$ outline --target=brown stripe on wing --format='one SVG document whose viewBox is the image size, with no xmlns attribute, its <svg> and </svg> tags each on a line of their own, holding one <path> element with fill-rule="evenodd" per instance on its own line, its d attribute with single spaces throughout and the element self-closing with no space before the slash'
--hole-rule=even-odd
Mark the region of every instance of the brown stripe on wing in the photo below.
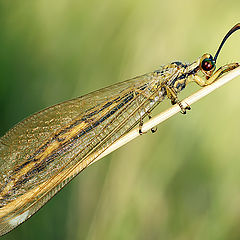
<svg viewBox="0 0 240 240">
<path fill-rule="evenodd" d="M 45 150 L 44 151 L 36 150 L 34 154 L 34 159 L 31 155 L 27 161 L 18 167 L 14 170 L 14 174 L 10 177 L 7 183 L 1 192 L 0 201 L 3 204 L 7 204 L 6 200 L 7 200 L 9 196 L 15 192 L 25 184 L 37 174 L 44 170 L 50 163 L 54 161 L 56 155 L 63 154 L 68 150 L 68 146 L 72 141 L 76 140 L 84 135 L 93 129 L 107 119 L 112 115 L 119 109 L 126 104 L 133 98 L 133 94 L 131 92 L 122 97 L 118 97 L 107 103 L 102 106 L 98 113 L 102 112 L 104 115 L 94 121 L 93 119 L 94 115 L 93 112 L 85 115 L 81 120 L 77 119 L 67 126 L 57 132 L 51 139 L 46 141 L 40 148 Z M 86 121 L 81 122 L 82 119 L 86 119 Z M 91 120 L 87 119 L 91 115 Z"/>
</svg>

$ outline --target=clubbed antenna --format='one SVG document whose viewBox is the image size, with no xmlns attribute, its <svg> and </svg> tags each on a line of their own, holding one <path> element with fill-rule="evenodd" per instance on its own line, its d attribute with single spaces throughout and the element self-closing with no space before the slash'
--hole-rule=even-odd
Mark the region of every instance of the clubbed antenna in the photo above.
<svg viewBox="0 0 240 240">
<path fill-rule="evenodd" d="M 232 34 L 233 33 L 238 30 L 240 29 L 240 23 L 237 24 L 229 30 L 229 31 L 225 36 L 220 45 L 215 55 L 214 59 L 215 63 L 217 58 L 219 54 L 219 53 L 222 48 L 222 47 L 226 41 Z"/>
</svg>

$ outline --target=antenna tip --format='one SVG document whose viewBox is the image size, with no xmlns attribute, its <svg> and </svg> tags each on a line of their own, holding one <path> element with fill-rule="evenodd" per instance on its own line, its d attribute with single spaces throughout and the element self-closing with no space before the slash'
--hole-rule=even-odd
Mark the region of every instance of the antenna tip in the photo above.
<svg viewBox="0 0 240 240">
<path fill-rule="evenodd" d="M 215 55 L 214 60 L 216 63 L 216 60 L 221 49 L 227 39 L 236 31 L 240 29 L 240 23 L 237 23 L 237 24 L 233 26 L 225 36 L 222 41 Z"/>
</svg>

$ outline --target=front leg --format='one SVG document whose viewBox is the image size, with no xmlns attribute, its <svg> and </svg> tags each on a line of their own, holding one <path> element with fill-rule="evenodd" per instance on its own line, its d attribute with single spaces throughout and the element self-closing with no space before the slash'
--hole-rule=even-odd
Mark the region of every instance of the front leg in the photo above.
<svg viewBox="0 0 240 240">
<path fill-rule="evenodd" d="M 203 87 L 211 84 L 218 79 L 221 75 L 234 69 L 240 66 L 240 64 L 238 63 L 230 63 L 232 64 L 228 64 L 221 67 L 211 76 L 210 77 L 206 77 L 206 79 L 201 78 L 201 77 L 196 75 L 194 76 L 194 80 L 199 86 Z"/>
</svg>

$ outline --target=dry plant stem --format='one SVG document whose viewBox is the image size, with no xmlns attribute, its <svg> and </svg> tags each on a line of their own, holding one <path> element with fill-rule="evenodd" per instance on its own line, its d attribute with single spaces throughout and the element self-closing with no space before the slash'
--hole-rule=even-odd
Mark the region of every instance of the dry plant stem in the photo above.
<svg viewBox="0 0 240 240">
<path fill-rule="evenodd" d="M 191 105 L 212 92 L 238 76 L 240 76 L 240 67 L 237 68 L 229 72 L 210 85 L 205 87 L 183 100 L 182 101 L 183 106 Z M 146 132 L 157 125 L 171 117 L 177 113 L 181 111 L 181 109 L 178 104 L 175 104 L 175 105 L 171 107 L 163 112 L 152 118 L 150 120 L 143 124 L 142 129 L 143 132 Z M 97 161 L 115 150 L 119 148 L 140 135 L 139 132 L 139 127 L 137 127 L 122 137 L 114 143 L 95 159 L 92 163 Z"/>
</svg>

